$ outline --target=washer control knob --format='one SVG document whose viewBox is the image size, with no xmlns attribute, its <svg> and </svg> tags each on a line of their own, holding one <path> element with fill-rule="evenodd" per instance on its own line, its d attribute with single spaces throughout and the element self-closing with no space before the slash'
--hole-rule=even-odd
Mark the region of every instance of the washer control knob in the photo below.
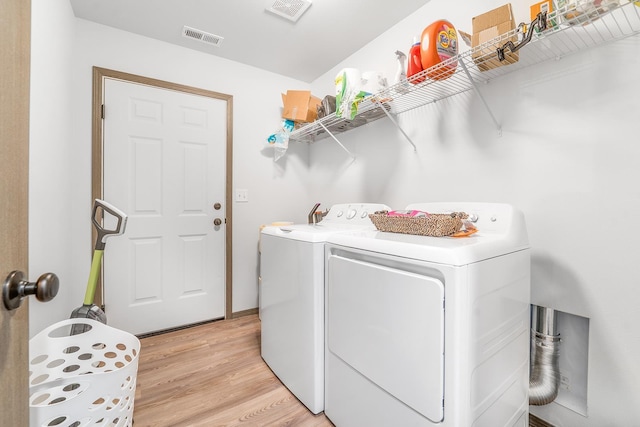
<svg viewBox="0 0 640 427">
<path fill-rule="evenodd" d="M 340 216 L 341 218 L 343 214 L 343 211 L 338 211 L 336 215 L 339 219 Z"/>
<path fill-rule="evenodd" d="M 477 222 L 479 218 L 477 213 L 471 213 L 470 215 L 469 213 L 469 218 L 468 218 L 471 222 L 475 223 Z"/>
<path fill-rule="evenodd" d="M 356 216 L 357 212 L 354 208 L 347 213 L 347 219 L 352 219 Z"/>
<path fill-rule="evenodd" d="M 367 211 L 363 211 L 361 215 L 361 218 L 366 218 L 368 216 L 368 212 Z"/>
</svg>

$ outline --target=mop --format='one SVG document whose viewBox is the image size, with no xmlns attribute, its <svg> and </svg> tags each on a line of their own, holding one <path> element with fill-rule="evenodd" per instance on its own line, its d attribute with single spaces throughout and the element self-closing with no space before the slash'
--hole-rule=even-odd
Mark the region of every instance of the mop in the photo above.
<svg viewBox="0 0 640 427">
<path fill-rule="evenodd" d="M 103 256 L 107 238 L 123 234 L 126 227 L 127 215 L 115 207 L 100 199 L 95 199 L 92 214 L 92 222 L 96 229 L 97 235 L 85 297 L 82 306 L 75 309 L 69 318 L 85 318 L 95 320 L 100 322 L 106 324 L 107 320 L 105 312 L 98 306 L 94 304 L 95 294 Z M 117 224 L 113 230 L 107 229 L 102 226 L 96 216 L 98 209 L 102 210 L 102 217 L 105 211 L 117 219 Z M 73 324 L 71 331 L 71 335 L 87 332 L 90 327 L 85 324 Z"/>
</svg>

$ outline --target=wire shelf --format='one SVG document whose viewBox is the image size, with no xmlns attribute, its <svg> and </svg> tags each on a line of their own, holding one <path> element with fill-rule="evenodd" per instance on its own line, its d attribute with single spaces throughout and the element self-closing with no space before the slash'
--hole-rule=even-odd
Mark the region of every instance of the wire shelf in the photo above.
<svg viewBox="0 0 640 427">
<path fill-rule="evenodd" d="M 540 63 L 561 58 L 585 50 L 629 37 L 640 33 L 640 7 L 631 2 L 619 5 L 617 0 L 603 0 L 597 8 L 592 1 L 583 0 L 565 6 L 547 15 L 547 30 L 534 33 L 530 42 L 516 52 L 507 51 L 503 61 L 498 61 L 497 50 L 510 41 L 516 44 L 523 35 L 520 29 L 513 30 L 411 77 L 414 81 L 425 80 L 419 83 L 400 82 L 365 98 L 360 102 L 358 114 L 352 121 L 337 117 L 333 114 L 301 126 L 290 134 L 291 141 L 312 142 L 337 134 L 353 129 L 386 116 L 391 113 L 396 115 L 474 89 L 477 84 L 482 84 L 509 73 Z"/>
</svg>

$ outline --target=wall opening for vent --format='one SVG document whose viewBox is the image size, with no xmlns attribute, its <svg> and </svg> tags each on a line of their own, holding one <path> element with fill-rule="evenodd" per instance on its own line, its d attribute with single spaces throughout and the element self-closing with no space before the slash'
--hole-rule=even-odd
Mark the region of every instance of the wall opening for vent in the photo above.
<svg viewBox="0 0 640 427">
<path fill-rule="evenodd" d="M 312 4 L 311 0 L 270 0 L 265 10 L 285 18 L 294 22 L 296 22 L 302 15 Z"/>
<path fill-rule="evenodd" d="M 224 39 L 223 37 L 187 26 L 184 26 L 182 33 L 183 37 L 190 38 L 205 43 L 219 47 Z"/>
</svg>

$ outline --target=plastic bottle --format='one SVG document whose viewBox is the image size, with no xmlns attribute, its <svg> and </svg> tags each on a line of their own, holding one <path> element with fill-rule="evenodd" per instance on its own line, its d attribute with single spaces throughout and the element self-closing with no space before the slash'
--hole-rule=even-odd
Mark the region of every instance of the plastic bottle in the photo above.
<svg viewBox="0 0 640 427">
<path fill-rule="evenodd" d="M 407 78 L 405 66 L 407 59 L 406 55 L 400 51 L 395 52 L 398 65 L 393 84 L 397 86 L 397 90 L 401 93 L 405 93 L 409 91 L 409 84 Z"/>
<path fill-rule="evenodd" d="M 452 24 L 445 20 L 438 20 L 424 29 L 421 40 L 421 63 L 424 70 L 428 70 L 426 74 L 428 78 L 436 80 L 442 80 L 448 78 L 455 72 L 458 61 L 447 61 L 458 54 L 458 43 L 456 30 Z M 441 67 L 435 67 L 433 66 L 444 63 Z M 430 70 L 431 66 L 435 68 Z"/>
<path fill-rule="evenodd" d="M 416 36 L 414 40 L 409 52 L 407 71 L 407 77 L 410 83 L 416 84 L 425 81 L 425 76 L 415 77 L 415 75 L 423 71 L 423 67 L 421 57 L 421 43 Z"/>
<path fill-rule="evenodd" d="M 407 77 L 405 67 L 406 55 L 400 51 L 395 51 L 396 57 L 398 62 L 398 66 L 394 80 L 394 84 L 399 83 L 405 81 Z"/>
</svg>

